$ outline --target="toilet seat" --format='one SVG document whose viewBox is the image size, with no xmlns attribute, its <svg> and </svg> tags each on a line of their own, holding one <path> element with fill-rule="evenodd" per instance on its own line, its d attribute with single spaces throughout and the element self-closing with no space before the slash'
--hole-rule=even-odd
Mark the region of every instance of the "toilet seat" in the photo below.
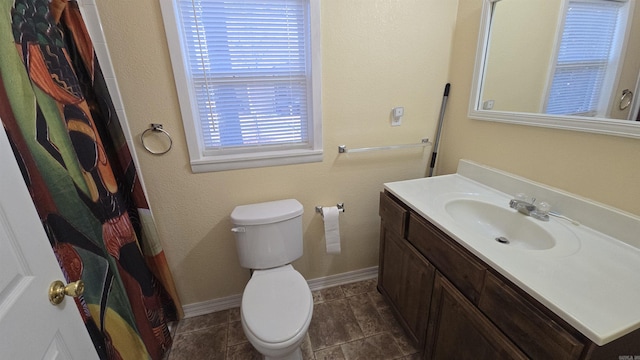
<svg viewBox="0 0 640 360">
<path fill-rule="evenodd" d="M 243 320 L 247 327 L 256 338 L 265 343 L 283 343 L 293 338 L 301 332 L 306 331 L 312 312 L 313 302 L 311 292 L 307 283 L 303 276 L 290 265 L 277 268 L 254 271 L 243 293 L 241 311 Z"/>
</svg>

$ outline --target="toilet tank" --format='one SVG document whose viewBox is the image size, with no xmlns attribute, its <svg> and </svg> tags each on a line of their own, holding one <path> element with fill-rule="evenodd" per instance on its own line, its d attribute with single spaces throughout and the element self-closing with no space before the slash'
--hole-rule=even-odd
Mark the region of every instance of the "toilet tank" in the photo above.
<svg viewBox="0 0 640 360">
<path fill-rule="evenodd" d="M 301 203 L 294 199 L 288 199 L 261 203 L 238 206 L 231 212 L 231 219 L 234 225 L 233 231 L 235 236 L 238 255 L 241 266 L 250 269 L 266 269 L 285 265 L 301 257 L 303 253 L 303 239 L 302 220 L 303 208 Z"/>
</svg>

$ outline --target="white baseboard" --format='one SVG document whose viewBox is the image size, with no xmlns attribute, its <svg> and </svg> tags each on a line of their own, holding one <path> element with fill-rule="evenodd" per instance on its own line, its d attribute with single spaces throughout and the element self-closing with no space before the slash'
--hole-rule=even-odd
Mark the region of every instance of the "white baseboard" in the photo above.
<svg viewBox="0 0 640 360">
<path fill-rule="evenodd" d="M 377 277 L 378 273 L 378 266 L 353 271 L 310 280 L 308 282 L 311 291 L 315 291 L 330 287 L 361 281 L 368 280 Z M 185 318 L 194 317 L 232 308 L 239 307 L 241 303 L 242 294 L 239 294 L 230 296 L 197 303 L 189 304 L 183 306 Z"/>
<path fill-rule="evenodd" d="M 367 268 L 353 271 L 324 277 L 310 280 L 307 281 L 312 292 L 313 291 L 320 290 L 326 288 L 361 281 L 372 279 L 377 277 L 378 273 L 378 266 Z"/>
</svg>

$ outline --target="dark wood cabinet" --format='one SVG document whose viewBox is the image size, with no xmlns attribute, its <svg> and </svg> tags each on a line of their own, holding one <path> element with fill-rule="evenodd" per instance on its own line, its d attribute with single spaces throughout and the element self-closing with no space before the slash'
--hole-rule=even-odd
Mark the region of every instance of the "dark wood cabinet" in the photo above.
<svg viewBox="0 0 640 360">
<path fill-rule="evenodd" d="M 475 304 L 477 303 L 484 281 L 486 270 L 486 266 L 476 260 L 445 234 L 430 223 L 415 214 L 410 214 L 409 228 L 407 240 L 411 243 L 443 274 L 467 297 Z"/>
<path fill-rule="evenodd" d="M 640 329 L 602 346 L 598 346 L 539 302 L 493 269 L 442 231 L 390 194 L 385 192 L 380 194 L 380 212 L 381 220 L 378 288 L 403 327 L 423 352 L 424 359 L 604 359 L 615 359 L 624 355 L 640 356 Z"/>
<path fill-rule="evenodd" d="M 490 360 L 503 359 L 527 359 L 527 356 L 523 353 L 456 288 L 446 279 L 438 273 L 435 283 L 430 314 L 428 336 L 423 359 L 434 359 L 438 360 L 459 359 Z"/>
<path fill-rule="evenodd" d="M 418 255 L 416 251 L 394 236 L 386 236 L 384 243 L 385 255 L 384 272 L 382 280 L 383 287 L 392 301 L 396 310 L 416 343 L 422 346 L 425 339 L 428 315 L 435 272 L 435 268 Z"/>
<path fill-rule="evenodd" d="M 546 314 L 505 283 L 492 274 L 488 274 L 485 280 L 485 286 L 478 306 L 481 311 L 495 323 L 497 327 L 514 339 L 525 352 L 535 359 L 579 359 L 585 345 L 568 331 L 558 324 L 557 320 Z"/>
<path fill-rule="evenodd" d="M 385 255 L 381 258 L 379 282 L 379 288 L 381 292 L 389 301 L 393 310 L 403 326 L 421 348 L 424 344 L 435 272 L 435 268 L 428 262 L 411 246 L 401 236 L 403 226 L 399 226 L 389 229 L 383 225 L 381 231 L 381 254 Z M 405 209 L 397 209 L 391 211 L 383 205 L 386 209 L 385 213 L 397 214 Z M 399 225 L 398 221 L 393 223 Z"/>
</svg>

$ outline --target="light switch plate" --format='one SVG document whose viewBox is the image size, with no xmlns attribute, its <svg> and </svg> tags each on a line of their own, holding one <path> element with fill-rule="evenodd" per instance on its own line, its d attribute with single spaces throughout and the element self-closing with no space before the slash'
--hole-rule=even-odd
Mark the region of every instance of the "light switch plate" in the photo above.
<svg viewBox="0 0 640 360">
<path fill-rule="evenodd" d="M 391 125 L 394 126 L 400 126 L 402 121 L 402 117 L 404 114 L 404 108 L 402 107 L 396 107 L 392 109 L 392 111 L 391 116 L 392 114 Z"/>
</svg>

